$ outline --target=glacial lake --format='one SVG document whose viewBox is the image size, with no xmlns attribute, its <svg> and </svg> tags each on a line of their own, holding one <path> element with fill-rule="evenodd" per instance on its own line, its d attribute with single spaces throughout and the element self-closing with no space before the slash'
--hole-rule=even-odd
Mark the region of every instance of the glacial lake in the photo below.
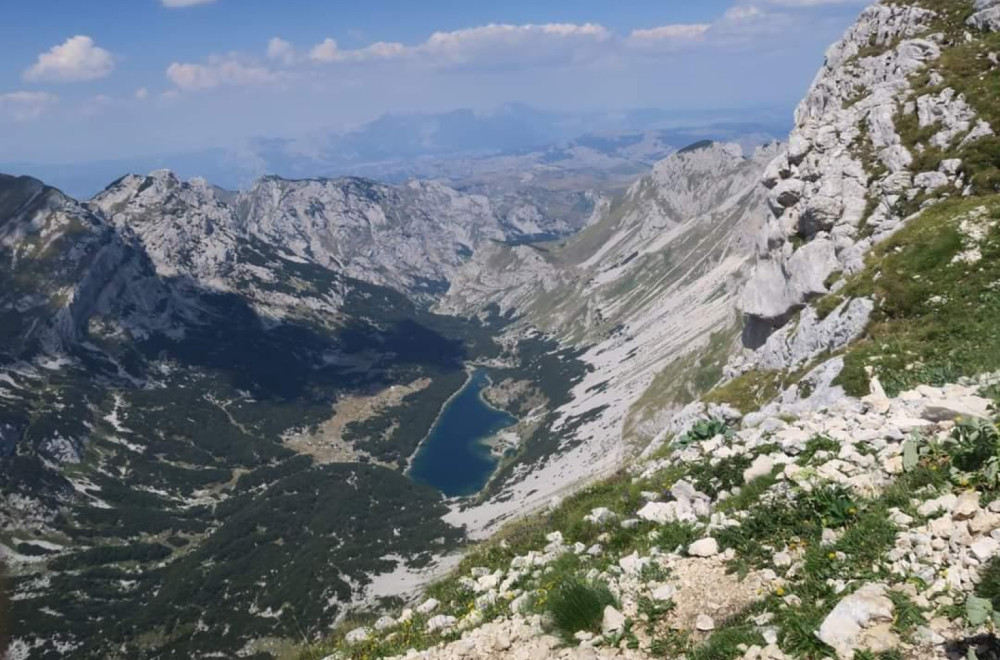
<svg viewBox="0 0 1000 660">
<path fill-rule="evenodd" d="M 517 422 L 514 417 L 487 404 L 482 396 L 482 390 L 490 384 L 486 371 L 476 369 L 459 392 L 448 402 L 415 456 L 408 475 L 416 481 L 432 486 L 448 496 L 461 496 L 475 494 L 485 485 L 498 463 L 482 441 Z"/>
</svg>

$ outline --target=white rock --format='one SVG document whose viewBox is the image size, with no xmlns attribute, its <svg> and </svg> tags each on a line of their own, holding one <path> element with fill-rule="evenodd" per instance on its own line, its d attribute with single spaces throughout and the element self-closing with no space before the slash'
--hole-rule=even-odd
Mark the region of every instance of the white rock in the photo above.
<svg viewBox="0 0 1000 660">
<path fill-rule="evenodd" d="M 951 510 L 958 502 L 958 498 L 953 494 L 949 493 L 939 497 L 923 502 L 917 509 L 918 513 L 923 516 L 930 516 L 937 513 Z"/>
<path fill-rule="evenodd" d="M 357 628 L 352 630 L 345 635 L 345 642 L 350 645 L 360 644 L 370 639 L 370 631 L 366 628 Z"/>
<path fill-rule="evenodd" d="M 453 616 L 440 614 L 429 619 L 426 624 L 426 631 L 431 632 L 450 629 L 456 625 L 457 619 Z"/>
<path fill-rule="evenodd" d="M 972 490 L 961 493 L 951 511 L 953 516 L 957 520 L 966 520 L 975 516 L 980 509 L 980 496 L 979 492 Z"/>
<path fill-rule="evenodd" d="M 774 461 L 769 456 L 761 455 L 754 459 L 750 466 L 743 472 L 743 478 L 745 483 L 749 483 L 758 478 L 770 475 L 775 465 Z"/>
<path fill-rule="evenodd" d="M 793 560 L 791 556 L 788 552 L 781 551 L 774 554 L 773 557 L 772 562 L 775 567 L 786 567 L 791 566 Z"/>
<path fill-rule="evenodd" d="M 687 550 L 688 555 L 696 557 L 711 557 L 719 553 L 719 547 L 716 539 L 710 537 L 706 537 L 695 542 L 690 545 Z"/>
<path fill-rule="evenodd" d="M 705 614 L 699 614 L 696 619 L 695 628 L 700 631 L 705 632 L 711 631 L 715 629 L 715 622 L 713 618 Z"/>
<path fill-rule="evenodd" d="M 880 584 L 866 584 L 853 594 L 841 600 L 821 624 L 818 636 L 823 642 L 834 648 L 840 658 L 853 659 L 854 651 L 860 643 L 863 630 L 873 623 L 882 622 L 893 622 L 894 605 L 885 593 L 885 586 Z"/>
<path fill-rule="evenodd" d="M 651 594 L 651 599 L 659 601 L 670 601 L 676 596 L 677 590 L 673 585 L 661 585 L 653 590 Z"/>
<path fill-rule="evenodd" d="M 592 510 L 584 519 L 593 524 L 603 526 L 617 519 L 617 515 L 605 507 L 600 507 Z"/>
<path fill-rule="evenodd" d="M 432 612 L 440 605 L 439 601 L 433 598 L 429 598 L 419 605 L 416 609 L 418 613 L 426 615 Z"/>
<path fill-rule="evenodd" d="M 973 554 L 979 561 L 983 562 L 987 561 L 997 554 L 998 549 L 1000 549 L 1000 543 L 990 537 L 983 537 L 971 544 L 970 549 Z"/>
<path fill-rule="evenodd" d="M 602 622 L 602 631 L 604 635 L 613 635 L 623 630 L 625 625 L 625 616 L 611 605 L 605 607 Z"/>
<path fill-rule="evenodd" d="M 374 624 L 375 630 L 381 632 L 396 626 L 397 624 L 396 620 L 391 617 L 387 616 L 381 616 Z"/>
</svg>

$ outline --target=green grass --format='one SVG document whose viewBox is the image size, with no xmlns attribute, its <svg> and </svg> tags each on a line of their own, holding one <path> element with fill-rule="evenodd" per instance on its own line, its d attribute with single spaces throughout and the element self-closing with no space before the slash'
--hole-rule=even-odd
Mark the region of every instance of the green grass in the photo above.
<svg viewBox="0 0 1000 660">
<path fill-rule="evenodd" d="M 692 543 L 700 538 L 701 534 L 691 525 L 680 522 L 669 522 L 659 527 L 656 537 L 656 545 L 666 552 L 672 552 L 678 548 L 685 549 Z"/>
<path fill-rule="evenodd" d="M 574 634 L 579 631 L 600 632 L 605 608 L 616 605 L 616 600 L 605 584 L 599 583 L 590 583 L 577 579 L 569 579 L 560 585 L 551 593 L 546 605 L 546 610 L 551 616 L 554 626 L 567 639 L 572 639 Z"/>
<path fill-rule="evenodd" d="M 910 635 L 917 627 L 925 624 L 925 620 L 923 614 L 923 609 L 918 606 L 905 594 L 898 591 L 890 590 L 887 594 L 894 606 L 894 614 L 893 629 L 899 634 L 905 637 Z"/>
<path fill-rule="evenodd" d="M 976 594 L 981 597 L 990 600 L 993 604 L 995 609 L 1000 609 L 1000 558 L 994 557 L 981 569 L 980 576 L 980 581 L 976 589 Z"/>
<path fill-rule="evenodd" d="M 845 368 L 837 380 L 851 395 L 860 396 L 869 393 L 865 366 L 873 367 L 891 396 L 921 383 L 940 384 L 1000 368 L 1000 257 L 1000 230 L 991 227 L 979 247 L 983 259 L 973 264 L 953 261 L 964 248 L 959 223 L 971 212 L 984 205 L 990 213 L 1000 208 L 1000 197 L 946 201 L 928 209 L 892 237 L 872 249 L 865 270 L 850 278 L 841 295 L 874 298 L 877 305 L 864 337 L 850 346 L 845 356 Z"/>
<path fill-rule="evenodd" d="M 805 466 L 811 463 L 818 453 L 825 452 L 836 454 L 841 447 L 840 443 L 826 436 L 818 435 L 812 438 L 808 441 L 804 450 L 796 459 L 796 463 L 801 466 Z"/>
<path fill-rule="evenodd" d="M 712 390 L 701 399 L 707 403 L 728 404 L 745 414 L 755 411 L 768 402 L 775 398 L 781 391 L 781 385 L 784 374 L 778 371 L 771 371 L 751 370 Z"/>
<path fill-rule="evenodd" d="M 719 503 L 716 507 L 717 511 L 727 512 L 747 510 L 757 503 L 765 493 L 769 491 L 778 481 L 777 475 L 782 471 L 781 466 L 776 466 L 771 474 L 760 477 L 741 487 L 739 494 L 734 495 Z"/>
<path fill-rule="evenodd" d="M 764 646 L 765 642 L 761 634 L 749 618 L 760 611 L 760 606 L 752 606 L 747 610 L 733 616 L 721 623 L 713 633 L 704 642 L 693 649 L 687 656 L 689 660 L 729 660 L 742 657 L 744 652 L 740 647 L 755 645 Z"/>
</svg>

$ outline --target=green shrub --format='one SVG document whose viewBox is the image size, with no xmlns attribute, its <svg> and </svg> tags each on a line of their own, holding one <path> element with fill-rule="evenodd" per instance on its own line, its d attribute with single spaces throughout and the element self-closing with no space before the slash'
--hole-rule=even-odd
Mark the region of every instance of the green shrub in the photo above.
<svg viewBox="0 0 1000 660">
<path fill-rule="evenodd" d="M 691 525 L 680 522 L 669 522 L 662 526 L 657 534 L 656 543 L 660 548 L 667 552 L 671 552 L 678 548 L 685 548 L 699 538 L 700 534 Z"/>
<path fill-rule="evenodd" d="M 715 403 L 731 405 L 744 414 L 752 412 L 775 398 L 781 392 L 783 372 L 777 371 L 751 370 L 716 388 L 702 398 L 707 403 Z"/>
<path fill-rule="evenodd" d="M 890 590 L 887 594 L 890 599 L 893 603 L 895 612 L 893 627 L 895 631 L 903 635 L 907 635 L 919 626 L 924 625 L 925 621 L 923 614 L 923 610 L 918 606 L 905 594 L 901 592 Z"/>
<path fill-rule="evenodd" d="M 742 657 L 746 647 L 754 645 L 761 646 L 765 644 L 762 636 L 757 627 L 749 620 L 750 616 L 759 612 L 759 608 L 752 606 L 747 610 L 733 616 L 718 627 L 705 642 L 695 648 L 687 657 L 691 660 L 729 660 Z"/>
<path fill-rule="evenodd" d="M 830 452 L 835 453 L 839 451 L 841 444 L 837 441 L 823 435 L 816 435 L 808 441 L 804 450 L 797 458 L 796 463 L 801 466 L 807 466 L 819 452 Z"/>
<path fill-rule="evenodd" d="M 847 490 L 839 486 L 830 486 L 815 490 L 804 498 L 804 502 L 813 513 L 818 516 L 820 521 L 824 526 L 834 528 L 841 528 L 855 520 L 858 514 L 858 506 Z"/>
<path fill-rule="evenodd" d="M 724 421 L 713 418 L 699 420 L 684 434 L 677 439 L 674 444 L 679 447 L 685 448 L 697 442 L 701 442 L 709 440 L 713 438 L 717 435 L 729 435 L 731 431 Z"/>
<path fill-rule="evenodd" d="M 993 557 L 984 567 L 980 572 L 980 581 L 976 589 L 976 594 L 981 597 L 990 600 L 993 604 L 995 609 L 1000 609 L 1000 557 Z"/>
<path fill-rule="evenodd" d="M 1000 434 L 992 422 L 980 419 L 960 421 L 951 434 L 955 444 L 953 451 L 953 464 L 956 469 L 969 473 L 975 473 L 977 484 L 993 489 L 997 482 L 997 475 L 1000 464 Z"/>
<path fill-rule="evenodd" d="M 547 609 L 551 616 L 555 627 L 568 638 L 572 638 L 575 633 L 582 630 L 600 633 L 605 608 L 616 604 L 615 598 L 604 583 L 589 583 L 574 578 L 568 580 L 556 588 L 547 601 Z"/>
</svg>

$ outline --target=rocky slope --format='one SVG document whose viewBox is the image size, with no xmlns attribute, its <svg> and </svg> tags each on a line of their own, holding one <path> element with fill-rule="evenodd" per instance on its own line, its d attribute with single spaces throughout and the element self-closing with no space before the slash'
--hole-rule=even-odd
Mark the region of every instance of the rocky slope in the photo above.
<svg viewBox="0 0 1000 660">
<path fill-rule="evenodd" d="M 0 181 L 0 258 L 3 268 L 0 306 L 9 322 L 3 326 L 4 352 L 15 356 L 23 351 L 56 350 L 77 344 L 86 336 L 90 323 L 104 321 L 103 332 L 145 334 L 154 330 L 169 331 L 170 295 L 157 281 L 151 264 L 130 234 L 114 232 L 106 223 L 73 200 L 33 179 L 3 176 Z"/>
<path fill-rule="evenodd" d="M 245 253 L 270 248 L 278 257 L 300 263 L 311 263 L 351 278 L 393 288 L 419 299 L 430 299 L 479 246 L 519 235 L 519 229 L 505 227 L 488 198 L 464 194 L 437 183 L 413 181 L 399 188 L 361 179 L 287 181 L 273 176 L 260 179 L 248 190 L 234 195 L 215 188 L 200 179 L 182 183 L 169 171 L 157 171 L 148 176 L 128 176 L 112 184 L 90 203 L 119 227 L 128 227 L 141 238 L 162 276 L 185 276 L 204 286 L 222 291 L 235 290 L 281 278 Z M 280 309 L 294 304 L 292 300 L 278 300 L 271 306 Z M 545 227 L 545 219 L 537 216 L 535 223 Z M 262 295 L 257 302 L 269 306 Z M 327 301 L 335 309 L 335 299 Z"/>
<path fill-rule="evenodd" d="M 467 557 L 462 573 L 430 588 L 422 608 L 341 632 L 334 657 L 510 657 L 865 658 L 991 657 L 1000 645 L 993 633 L 993 609 L 1000 605 L 996 466 L 1000 460 L 1000 440 L 991 405 L 1000 352 L 995 289 L 1000 278 L 1000 147 L 996 93 L 1000 86 L 1000 46 L 994 0 L 899 0 L 872 5 L 834 46 L 798 112 L 789 144 L 763 168 L 762 186 L 737 198 L 745 207 L 760 194 L 760 214 L 742 219 L 755 244 L 722 291 L 730 311 L 737 303 L 746 320 L 700 345 L 672 346 L 673 364 L 658 363 L 656 377 L 628 392 L 616 388 L 617 379 L 629 380 L 629 358 L 643 350 L 583 352 L 596 370 L 578 386 L 576 402 L 606 403 L 581 444 L 601 448 L 580 462 L 589 471 L 608 465 L 592 457 L 621 447 L 622 429 L 648 428 L 652 442 L 626 470 L 503 532 Z M 674 226 L 661 220 L 666 204 L 639 205 L 654 232 L 632 234 L 611 208 L 578 239 L 551 248 L 485 251 L 463 270 L 443 304 L 471 311 L 495 303 L 529 327 L 541 328 L 568 341 L 599 346 L 633 330 L 630 304 L 649 288 L 649 280 L 602 296 L 601 283 L 629 270 L 646 246 L 664 246 Z M 565 482 L 582 453 L 573 446 L 533 475 L 526 467 L 519 475 L 532 490 L 508 490 L 517 501 L 537 502 L 548 484 Z M 713 295 L 679 308 L 688 326 L 697 324 Z M 635 252 L 615 252 L 635 236 Z M 488 528 L 496 518 L 466 516 Z M 659 321 L 683 336 L 685 325 Z M 625 322 L 603 325 L 605 312 Z"/>
<path fill-rule="evenodd" d="M 965 658 L 970 648 L 990 657 L 989 617 L 1000 589 L 1000 510 L 988 472 L 976 469 L 968 451 L 1000 451 L 1000 435 L 989 418 L 992 402 L 977 393 L 998 379 L 991 375 L 969 384 L 919 388 L 892 399 L 880 393 L 801 415 L 740 419 L 693 425 L 609 483 L 586 490 L 470 553 L 457 574 L 433 588 L 420 604 L 342 632 L 335 658 L 652 658 L 783 660 L 794 658 Z"/>
<path fill-rule="evenodd" d="M 984 18 L 989 3 L 977 2 L 974 16 L 969 2 L 949 3 L 883 3 L 867 8 L 841 41 L 831 47 L 824 66 L 798 110 L 788 149 L 770 164 L 765 178 L 770 210 L 766 231 L 760 235 L 757 263 L 739 303 L 749 318 L 744 343 L 754 350 L 767 340 L 769 344 L 737 369 L 759 366 L 770 369 L 796 368 L 822 352 L 841 349 L 865 329 L 873 306 L 870 300 L 855 299 L 824 321 L 803 308 L 811 301 L 843 286 L 845 277 L 862 271 L 868 251 L 898 230 L 918 210 L 945 197 L 996 192 L 980 170 L 991 168 L 989 152 L 995 148 L 993 107 L 985 92 L 996 66 L 989 51 L 993 40 L 966 31 L 971 26 L 989 27 Z M 798 324 L 786 325 L 798 313 Z M 768 338 L 776 327 L 783 330 Z"/>
<path fill-rule="evenodd" d="M 668 418 L 671 406 L 636 404 L 645 391 L 666 386 L 678 389 L 678 406 L 691 400 L 699 372 L 719 372 L 737 333 L 735 303 L 742 271 L 748 268 L 753 255 L 753 241 L 765 209 L 765 194 L 758 182 L 777 145 L 745 155 L 737 144 L 699 143 L 656 164 L 653 173 L 632 185 L 622 198 L 599 208 L 588 228 L 570 240 L 542 245 L 492 246 L 480 251 L 458 272 L 437 311 L 466 315 L 496 311 L 517 319 L 511 334 L 541 330 L 567 344 L 584 347 L 581 357 L 592 369 L 573 389 L 573 399 L 558 410 L 567 431 L 560 440 L 562 455 L 514 461 L 495 479 L 496 498 L 455 517 L 477 529 L 489 528 L 508 510 L 507 500 L 540 504 L 555 493 L 617 466 L 632 447 L 655 436 L 656 420 Z M 673 365 L 675 376 L 654 384 L 656 376 Z M 716 355 L 702 359 L 696 353 Z"/>
</svg>

